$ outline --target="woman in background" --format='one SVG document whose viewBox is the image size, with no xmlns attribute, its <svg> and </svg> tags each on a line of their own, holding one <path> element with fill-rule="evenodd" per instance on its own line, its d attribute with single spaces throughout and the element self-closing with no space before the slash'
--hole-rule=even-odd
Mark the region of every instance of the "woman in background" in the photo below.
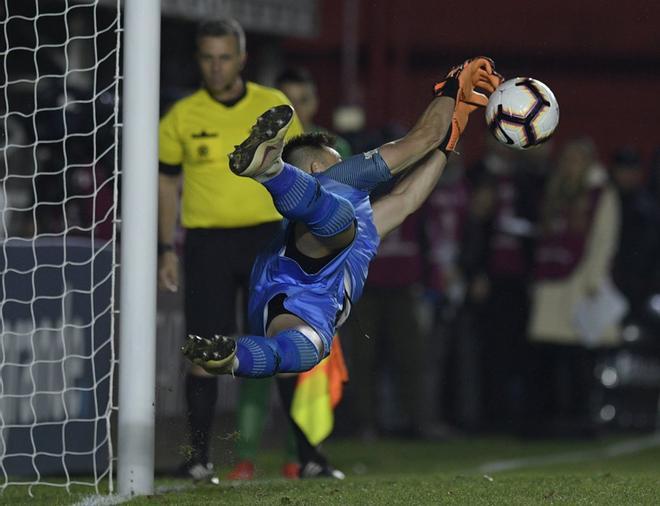
<svg viewBox="0 0 660 506">
<path fill-rule="evenodd" d="M 619 201 L 615 190 L 608 181 L 606 172 L 598 162 L 593 143 L 585 138 L 569 142 L 561 151 L 556 168 L 550 175 L 542 203 L 536 251 L 529 337 L 535 351 L 531 364 L 530 429 L 545 435 L 548 431 L 563 435 L 589 435 L 592 431 L 590 416 L 590 394 L 594 370 L 594 348 L 619 344 L 620 338 L 618 324 L 611 324 L 594 335 L 586 335 L 577 323 L 579 307 L 599 294 L 608 284 L 612 259 L 616 252 L 619 229 Z"/>
</svg>

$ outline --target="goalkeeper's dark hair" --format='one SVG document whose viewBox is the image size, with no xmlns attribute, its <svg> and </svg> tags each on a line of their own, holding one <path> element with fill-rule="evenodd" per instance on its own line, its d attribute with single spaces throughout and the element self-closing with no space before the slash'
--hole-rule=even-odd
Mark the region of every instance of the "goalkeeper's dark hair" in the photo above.
<svg viewBox="0 0 660 506">
<path fill-rule="evenodd" d="M 197 27 L 196 38 L 196 42 L 198 47 L 201 39 L 205 37 L 213 37 L 234 36 L 237 41 L 240 53 L 245 53 L 246 49 L 246 40 L 245 33 L 241 25 L 236 20 L 229 18 L 221 18 L 202 21 Z"/>
<path fill-rule="evenodd" d="M 299 67 L 288 67 L 279 73 L 275 81 L 276 87 L 281 88 L 285 83 L 302 84 L 308 84 L 315 87 L 316 84 L 311 74 L 306 69 Z"/>
<path fill-rule="evenodd" d="M 296 136 L 287 142 L 283 150 L 282 159 L 286 162 L 303 169 L 312 163 L 309 159 L 315 159 L 319 151 L 327 147 L 333 148 L 335 143 L 335 137 L 327 132 L 311 132 Z"/>
</svg>

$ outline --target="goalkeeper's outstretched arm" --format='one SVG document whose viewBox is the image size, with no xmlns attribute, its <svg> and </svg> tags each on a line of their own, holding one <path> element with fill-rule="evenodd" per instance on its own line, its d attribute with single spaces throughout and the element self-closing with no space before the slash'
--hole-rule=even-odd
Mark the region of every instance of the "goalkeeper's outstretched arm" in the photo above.
<svg viewBox="0 0 660 506">
<path fill-rule="evenodd" d="M 446 155 L 439 150 L 435 150 L 420 162 L 402 179 L 395 185 L 391 192 L 372 204 L 374 223 L 381 239 L 398 226 L 411 214 L 420 208 L 436 186 L 442 174 L 447 161 Z"/>
<path fill-rule="evenodd" d="M 412 166 L 433 150 L 439 147 L 445 152 L 452 151 L 467 122 L 467 115 L 477 108 L 486 105 L 488 97 L 475 91 L 477 87 L 491 94 L 501 81 L 501 76 L 495 72 L 493 59 L 485 57 L 476 57 L 468 60 L 450 70 L 445 79 L 434 86 L 435 97 L 407 135 L 396 141 L 381 146 L 379 152 L 394 176 Z M 451 125 L 452 117 L 458 104 L 462 104 L 466 108 L 462 123 Z"/>
<path fill-rule="evenodd" d="M 436 185 L 446 164 L 448 153 L 453 151 L 460 136 L 467 124 L 470 113 L 487 104 L 488 100 L 487 96 L 475 91 L 476 86 L 491 94 L 502 81 L 502 76 L 495 72 L 494 63 L 490 58 L 478 57 L 469 60 L 451 70 L 443 81 L 437 84 L 434 89 L 436 96 L 411 132 L 403 138 L 380 148 L 381 155 L 393 175 L 410 168 L 414 171 L 398 182 L 389 194 L 373 204 L 374 222 L 381 238 L 400 225 L 405 218 L 417 210 L 428 197 Z"/>
<path fill-rule="evenodd" d="M 396 175 L 409 168 L 424 157 L 432 150 L 438 147 L 447 134 L 455 106 L 455 98 L 450 96 L 441 96 L 433 99 L 411 130 L 402 138 L 383 145 L 378 151 L 389 168 L 392 175 Z"/>
</svg>

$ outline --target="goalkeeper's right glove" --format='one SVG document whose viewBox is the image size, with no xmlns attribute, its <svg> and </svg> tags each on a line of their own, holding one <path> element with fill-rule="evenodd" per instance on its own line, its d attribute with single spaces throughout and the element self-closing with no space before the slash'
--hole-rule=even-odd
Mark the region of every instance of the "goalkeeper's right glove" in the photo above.
<svg viewBox="0 0 660 506">
<path fill-rule="evenodd" d="M 479 106 L 485 106 L 488 100 L 487 96 L 481 93 L 475 92 L 475 88 L 481 89 L 489 94 L 493 92 L 502 81 L 502 76 L 495 71 L 494 61 L 487 57 L 475 57 L 467 60 L 461 64 L 454 67 L 449 71 L 445 79 L 435 84 L 433 93 L 437 96 L 448 96 L 456 99 L 457 101 L 472 102 Z"/>
<path fill-rule="evenodd" d="M 488 102 L 488 98 L 485 94 L 475 91 L 476 87 L 490 94 L 500 85 L 504 78 L 494 70 L 494 61 L 487 57 L 478 57 L 467 60 L 462 64 L 451 69 L 444 80 L 434 85 L 434 92 L 436 96 L 448 96 L 455 99 L 456 103 L 450 126 L 446 135 L 438 148 L 447 155 L 454 150 L 459 139 L 467 125 L 470 113 L 480 107 L 485 107 Z"/>
</svg>

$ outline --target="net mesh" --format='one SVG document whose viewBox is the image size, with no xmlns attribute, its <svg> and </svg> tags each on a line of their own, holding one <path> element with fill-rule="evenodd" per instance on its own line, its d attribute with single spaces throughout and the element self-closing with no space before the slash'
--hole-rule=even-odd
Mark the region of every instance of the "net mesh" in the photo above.
<svg viewBox="0 0 660 506">
<path fill-rule="evenodd" d="M 13 485 L 26 485 L 30 494 L 36 484 L 60 487 L 85 486 L 97 492 L 112 491 L 113 456 L 110 426 L 113 404 L 115 288 L 118 159 L 118 122 L 120 0 L 0 0 L 4 3 L 0 21 L 2 46 L 0 198 L 0 490 Z"/>
</svg>

